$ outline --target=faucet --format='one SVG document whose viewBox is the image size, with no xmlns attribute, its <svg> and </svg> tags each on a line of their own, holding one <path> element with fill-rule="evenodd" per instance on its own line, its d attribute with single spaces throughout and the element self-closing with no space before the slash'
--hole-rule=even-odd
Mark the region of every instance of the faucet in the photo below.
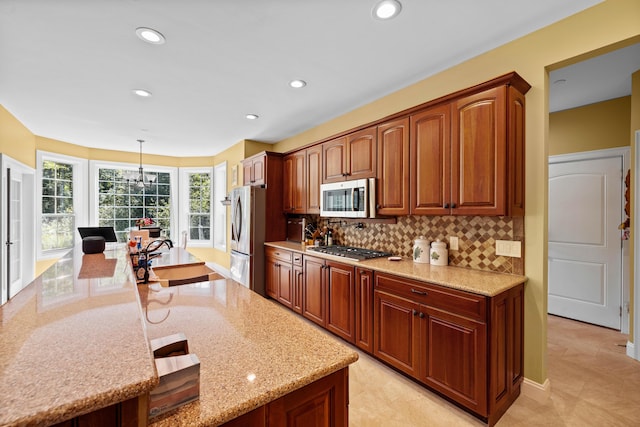
<svg viewBox="0 0 640 427">
<path fill-rule="evenodd" d="M 145 259 L 143 263 L 139 261 L 139 263 L 136 267 L 135 265 L 134 268 L 138 283 L 148 283 L 149 277 L 149 261 L 154 258 L 160 256 L 162 254 L 154 252 L 164 245 L 166 245 L 169 249 L 173 248 L 173 244 L 171 240 L 166 238 L 159 240 L 155 240 L 149 243 L 145 248 L 140 251 L 139 260 L 141 259 L 140 255 L 144 255 Z"/>
<path fill-rule="evenodd" d="M 148 255 L 152 252 L 155 251 L 159 249 L 164 245 L 166 245 L 169 249 L 173 248 L 173 244 L 171 240 L 167 238 L 159 240 L 155 240 L 151 242 L 144 248 L 143 252 Z"/>
</svg>

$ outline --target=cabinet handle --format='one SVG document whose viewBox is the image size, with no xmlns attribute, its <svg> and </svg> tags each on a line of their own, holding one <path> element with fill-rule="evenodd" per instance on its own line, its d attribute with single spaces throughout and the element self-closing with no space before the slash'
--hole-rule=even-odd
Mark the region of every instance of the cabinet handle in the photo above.
<svg viewBox="0 0 640 427">
<path fill-rule="evenodd" d="M 420 318 L 424 318 L 425 316 L 426 315 L 422 312 L 420 312 L 419 315 Z"/>
<path fill-rule="evenodd" d="M 413 309 L 412 313 L 415 317 L 418 313 L 417 310 Z"/>
<path fill-rule="evenodd" d="M 456 208 L 456 204 L 454 203 L 452 203 L 451 208 L 454 209 Z"/>
<path fill-rule="evenodd" d="M 411 291 L 412 293 L 420 295 L 424 295 L 424 296 L 428 295 L 428 293 L 424 291 L 420 291 L 412 288 Z"/>
<path fill-rule="evenodd" d="M 448 209 L 450 207 L 448 203 L 445 203 L 443 207 L 443 208 Z"/>
</svg>

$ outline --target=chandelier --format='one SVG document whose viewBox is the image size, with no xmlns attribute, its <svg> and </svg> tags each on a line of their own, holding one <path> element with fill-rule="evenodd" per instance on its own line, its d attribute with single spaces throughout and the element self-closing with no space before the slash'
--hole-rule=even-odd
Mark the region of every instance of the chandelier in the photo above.
<svg viewBox="0 0 640 427">
<path fill-rule="evenodd" d="M 156 179 L 156 176 L 152 174 L 145 174 L 143 170 L 142 163 L 142 144 L 146 141 L 138 139 L 140 145 L 139 164 L 138 172 L 130 171 L 125 174 L 125 179 L 130 183 L 131 183 L 138 188 L 144 188 L 148 187 L 154 183 Z"/>
</svg>

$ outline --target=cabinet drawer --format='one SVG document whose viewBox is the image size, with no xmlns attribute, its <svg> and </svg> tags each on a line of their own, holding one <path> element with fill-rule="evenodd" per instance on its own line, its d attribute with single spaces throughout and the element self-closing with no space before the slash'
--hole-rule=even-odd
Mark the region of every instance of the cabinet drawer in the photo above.
<svg viewBox="0 0 640 427">
<path fill-rule="evenodd" d="M 265 247 L 265 256 L 277 259 L 284 262 L 291 264 L 292 262 L 292 251 L 283 250 L 278 248 L 270 247 Z"/>
<path fill-rule="evenodd" d="M 375 275 L 375 290 L 379 290 L 391 293 L 409 299 L 418 303 L 436 308 L 455 314 L 484 322 L 486 321 L 486 300 L 484 296 L 474 294 L 424 282 L 420 282 L 388 274 L 380 273 Z"/>
<path fill-rule="evenodd" d="M 292 253 L 293 264 L 295 265 L 302 266 L 303 262 L 303 258 L 302 254 L 294 252 L 295 253 Z"/>
</svg>

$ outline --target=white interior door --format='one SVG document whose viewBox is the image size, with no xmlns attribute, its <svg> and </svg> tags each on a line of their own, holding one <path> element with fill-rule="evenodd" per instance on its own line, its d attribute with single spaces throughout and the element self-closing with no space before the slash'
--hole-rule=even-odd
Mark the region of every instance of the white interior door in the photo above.
<svg viewBox="0 0 640 427">
<path fill-rule="evenodd" d="M 23 270 L 22 249 L 23 243 L 22 228 L 22 204 L 21 204 L 23 188 L 22 173 L 18 170 L 7 168 L 7 204 L 8 208 L 7 215 L 7 234 L 8 238 L 6 243 L 7 247 L 7 282 L 9 286 L 9 299 L 21 290 L 24 284 L 22 274 Z"/>
<path fill-rule="evenodd" d="M 560 161 L 549 160 L 549 213 L 548 282 L 549 286 L 548 307 L 549 313 L 617 329 L 621 329 L 622 283 L 622 241 L 618 226 L 622 222 L 623 158 L 619 156 L 582 160 Z"/>
</svg>

